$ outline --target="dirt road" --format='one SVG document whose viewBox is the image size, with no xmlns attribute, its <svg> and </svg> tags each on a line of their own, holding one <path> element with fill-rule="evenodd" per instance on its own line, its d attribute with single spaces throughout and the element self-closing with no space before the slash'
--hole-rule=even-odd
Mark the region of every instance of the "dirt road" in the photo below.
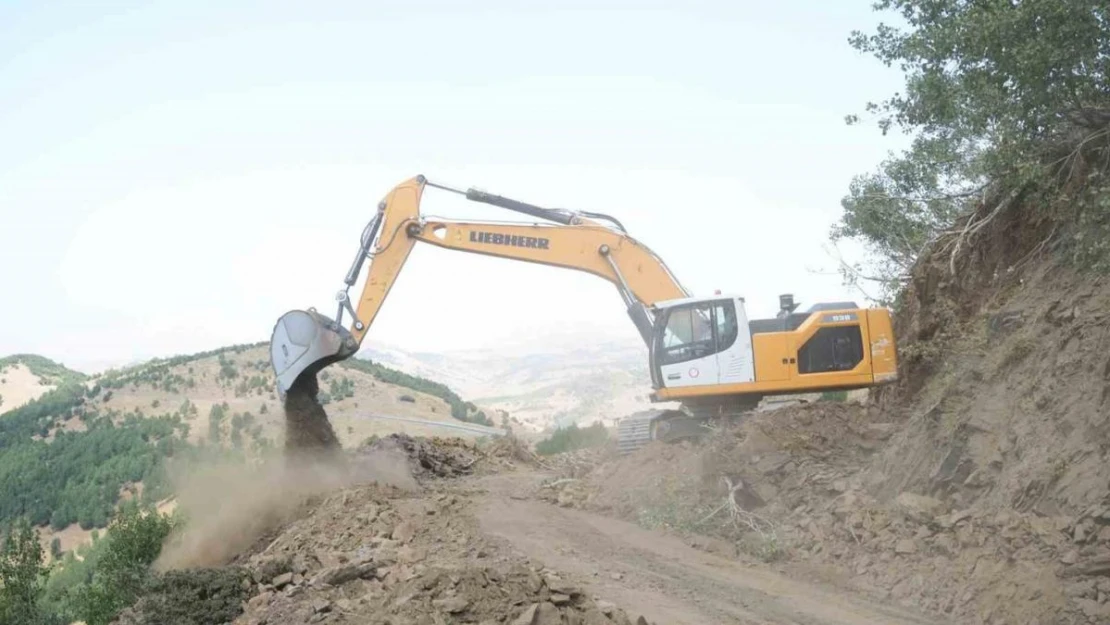
<svg viewBox="0 0 1110 625">
<path fill-rule="evenodd" d="M 604 600 L 632 607 L 661 624 L 717 625 L 723 623 L 754 624 L 845 625 L 936 625 L 938 621 L 848 595 L 840 591 L 794 580 L 772 571 L 748 566 L 731 559 L 697 550 L 678 540 L 622 521 L 575 510 L 561 508 L 527 497 L 543 476 L 532 473 L 490 475 L 475 482 L 484 493 L 477 505 L 478 523 L 485 534 L 548 566 L 588 579 L 589 590 Z"/>
</svg>

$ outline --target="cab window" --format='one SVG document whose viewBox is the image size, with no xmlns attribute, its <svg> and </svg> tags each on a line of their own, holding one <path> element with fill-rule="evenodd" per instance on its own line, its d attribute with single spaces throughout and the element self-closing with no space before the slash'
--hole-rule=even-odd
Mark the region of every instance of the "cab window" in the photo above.
<svg viewBox="0 0 1110 625">
<path fill-rule="evenodd" d="M 738 327 L 736 313 L 734 304 L 730 301 L 715 303 L 714 308 L 717 330 L 717 351 L 723 351 L 732 346 L 736 339 L 738 334 Z"/>
<path fill-rule="evenodd" d="M 715 347 L 712 316 L 709 303 L 705 303 L 671 309 L 664 331 L 661 349 L 661 364 L 670 364 L 700 358 L 715 353 Z"/>
</svg>

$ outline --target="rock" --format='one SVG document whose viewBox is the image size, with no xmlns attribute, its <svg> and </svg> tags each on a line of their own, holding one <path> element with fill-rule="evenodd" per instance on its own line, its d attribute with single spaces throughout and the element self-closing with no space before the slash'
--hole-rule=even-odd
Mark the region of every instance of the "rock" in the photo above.
<svg viewBox="0 0 1110 625">
<path fill-rule="evenodd" d="M 1083 562 L 1067 567 L 1063 573 L 1066 576 L 1110 576 L 1110 555 L 1104 555 L 1093 557 Z"/>
<path fill-rule="evenodd" d="M 392 539 L 402 543 L 406 543 L 412 540 L 416 532 L 416 527 L 410 520 L 405 520 L 394 527 L 391 536 Z"/>
<path fill-rule="evenodd" d="M 619 581 L 623 579 L 623 574 L 619 572 L 612 572 L 610 575 L 611 579 L 616 580 L 614 581 Z"/>
<path fill-rule="evenodd" d="M 248 602 L 248 607 L 255 608 L 266 605 L 272 600 L 275 593 L 268 591 L 259 594 L 251 598 Z"/>
<path fill-rule="evenodd" d="M 1069 550 L 1062 555 L 1060 559 L 1063 564 L 1071 565 L 1077 563 L 1079 555 L 1076 550 Z"/>
<path fill-rule="evenodd" d="M 312 579 L 312 586 L 326 585 L 338 586 L 355 579 L 375 576 L 376 570 L 372 563 L 355 564 L 351 563 L 325 569 L 321 571 Z"/>
<path fill-rule="evenodd" d="M 1087 580 L 1068 583 L 1064 585 L 1064 591 L 1066 595 L 1073 598 L 1092 597 L 1097 596 L 1096 586 L 1093 580 Z"/>
<path fill-rule="evenodd" d="M 938 519 L 937 522 L 940 527 L 944 529 L 950 529 L 958 524 L 962 521 L 971 517 L 972 515 L 970 510 L 964 510 L 960 511 L 957 511 Z"/>
<path fill-rule="evenodd" d="M 607 615 L 611 615 L 616 608 L 615 604 L 604 600 L 600 600 L 596 602 L 597 607 L 603 614 Z"/>
<path fill-rule="evenodd" d="M 896 499 L 896 503 L 901 510 L 909 517 L 914 520 L 923 523 L 930 522 L 943 512 L 944 504 L 939 500 L 935 498 L 908 492 L 902 492 Z"/>
<path fill-rule="evenodd" d="M 281 589 L 290 584 L 293 579 L 293 573 L 288 572 L 275 576 L 271 581 L 271 585 L 278 589 Z"/>
<path fill-rule="evenodd" d="M 1092 622 L 1100 622 L 1104 623 L 1106 617 L 1110 617 L 1110 606 L 1104 605 L 1100 605 L 1096 600 L 1090 599 L 1077 599 L 1076 603 L 1083 612 Z"/>
<path fill-rule="evenodd" d="M 524 610 L 524 611 L 517 619 L 512 622 L 512 625 L 534 625 L 536 615 L 539 605 L 534 603 Z"/>
<path fill-rule="evenodd" d="M 545 583 L 552 593 L 556 593 L 570 595 L 576 595 L 581 593 L 578 587 L 554 576 L 549 575 L 545 577 Z"/>
<path fill-rule="evenodd" d="M 330 611 L 332 606 L 329 600 L 323 599 L 315 599 L 310 603 L 314 613 L 322 613 Z"/>
<path fill-rule="evenodd" d="M 562 618 L 559 609 L 553 604 L 549 602 L 544 602 L 539 605 L 536 611 L 534 625 L 562 625 Z"/>
<path fill-rule="evenodd" d="M 900 554 L 912 554 L 917 552 L 917 543 L 912 539 L 902 539 L 897 542 L 895 546 L 895 553 Z"/>
<path fill-rule="evenodd" d="M 641 615 L 637 618 L 636 623 L 636 625 L 649 625 L 649 624 L 646 618 L 642 615 Z"/>
<path fill-rule="evenodd" d="M 1085 541 L 1087 537 L 1087 529 L 1085 523 L 1080 523 L 1075 526 L 1073 533 L 1073 542 L 1077 543 L 1081 543 Z"/>
<path fill-rule="evenodd" d="M 335 607 L 342 612 L 347 612 L 351 611 L 352 607 L 352 603 L 349 599 L 344 598 L 338 599 L 335 603 Z"/>
<path fill-rule="evenodd" d="M 433 606 L 438 609 L 452 614 L 461 612 L 467 609 L 470 603 L 467 599 L 460 597 L 453 597 L 449 598 L 432 600 Z"/>
<path fill-rule="evenodd" d="M 958 546 L 955 538 L 947 534 L 943 534 L 935 537 L 933 544 L 937 549 L 946 554 L 953 555 L 956 551 Z"/>
<path fill-rule="evenodd" d="M 836 493 L 842 493 L 848 490 L 848 486 L 847 481 L 843 479 L 837 479 L 832 482 L 829 488 L 831 492 Z"/>
<path fill-rule="evenodd" d="M 559 606 L 565 605 L 570 603 L 571 597 L 565 594 L 554 593 L 550 596 L 550 600 L 554 605 Z"/>
</svg>

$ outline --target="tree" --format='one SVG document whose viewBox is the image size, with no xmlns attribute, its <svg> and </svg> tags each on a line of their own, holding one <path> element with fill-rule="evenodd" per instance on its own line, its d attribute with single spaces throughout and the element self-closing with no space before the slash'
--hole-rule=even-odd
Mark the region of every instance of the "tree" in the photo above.
<svg viewBox="0 0 1110 625">
<path fill-rule="evenodd" d="M 221 441 L 222 433 L 221 429 L 222 423 L 226 415 L 226 405 L 217 405 L 211 407 L 209 415 L 209 419 L 208 438 L 210 442 L 217 444 Z"/>
<path fill-rule="evenodd" d="M 1005 210 L 1013 196 L 997 190 L 1043 189 L 1062 164 L 1048 155 L 1058 144 L 1082 145 L 1096 139 L 1109 146 L 1110 128 L 1110 6 L 1103 0 L 979 0 L 880 0 L 873 5 L 876 10 L 896 10 L 908 26 L 903 30 L 882 22 L 872 34 L 853 31 L 849 45 L 905 72 L 905 92 L 865 106 L 885 135 L 895 126 L 914 136 L 910 149 L 883 162 L 875 172 L 855 177 L 843 202 L 844 214 L 831 233 L 834 241 L 844 238 L 862 240 L 872 255 L 871 267 L 844 264 L 849 280 L 876 280 L 888 295 L 895 291 L 922 250 L 953 222 L 956 216 L 988 200 Z M 851 115 L 848 123 L 859 123 L 859 116 Z"/>
<path fill-rule="evenodd" d="M 76 599 L 78 615 L 89 625 L 108 625 L 122 609 L 134 603 L 145 591 L 152 581 L 149 567 L 161 553 L 162 545 L 174 526 L 173 519 L 154 510 L 132 504 L 123 506 L 107 530 L 103 551 L 96 565 L 91 583 L 81 588 Z"/>
<path fill-rule="evenodd" d="M 20 518 L 12 526 L 5 535 L 0 552 L 0 623 L 23 623 L 32 624 L 44 622 L 44 618 L 38 605 L 49 570 L 43 563 L 43 551 L 35 530 L 27 518 Z"/>
<path fill-rule="evenodd" d="M 50 543 L 50 547 L 52 559 L 56 561 L 56 560 L 60 559 L 62 555 L 61 542 L 59 537 L 54 537 Z"/>
</svg>

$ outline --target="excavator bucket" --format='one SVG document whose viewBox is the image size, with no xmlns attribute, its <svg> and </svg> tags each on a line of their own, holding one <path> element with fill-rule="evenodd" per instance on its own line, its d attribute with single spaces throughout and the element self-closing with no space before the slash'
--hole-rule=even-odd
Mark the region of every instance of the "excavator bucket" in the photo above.
<svg viewBox="0 0 1110 625">
<path fill-rule="evenodd" d="M 325 367 L 354 355 L 359 346 L 348 330 L 329 318 L 311 308 L 307 310 L 294 310 L 286 313 L 279 318 L 273 330 L 270 347 L 271 351 L 271 363 L 277 379 L 277 385 L 282 398 L 302 377 L 315 374 Z"/>
</svg>

